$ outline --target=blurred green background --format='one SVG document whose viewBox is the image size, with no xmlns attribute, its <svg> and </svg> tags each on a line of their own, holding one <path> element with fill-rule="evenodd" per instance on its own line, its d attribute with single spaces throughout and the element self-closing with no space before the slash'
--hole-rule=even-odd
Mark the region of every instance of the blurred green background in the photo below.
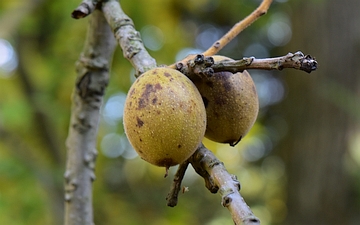
<svg viewBox="0 0 360 225">
<path fill-rule="evenodd" d="M 204 140 L 205 145 L 216 153 L 217 157 L 224 162 L 229 172 L 237 176 L 242 185 L 241 193 L 263 225 L 278 224 L 358 224 L 360 219 L 360 66 L 359 62 L 360 44 L 360 3 L 356 0 L 307 0 L 274 0 L 269 12 L 248 28 L 219 53 L 237 59 L 247 56 L 262 58 L 282 55 L 300 50 L 317 58 L 319 65 L 318 70 L 310 75 L 304 72 L 292 70 L 276 71 L 250 71 L 257 87 L 261 106 L 257 122 L 247 136 L 234 148 Z M 86 33 L 88 19 L 74 20 L 70 15 L 81 1 L 14 0 L 0 2 L 0 224 L 22 225 L 27 224 L 63 224 L 63 178 L 66 156 L 65 141 L 68 129 L 71 102 L 70 97 L 75 81 L 75 63 L 82 49 Z M 190 191 L 180 195 L 178 206 L 171 208 L 167 207 L 165 199 L 176 169 L 172 167 L 169 178 L 163 179 L 164 170 L 150 165 L 139 159 L 129 144 L 123 132 L 122 119 L 122 110 L 127 91 L 134 80 L 134 71 L 118 47 L 115 53 L 112 66 L 110 83 L 106 92 L 98 138 L 98 156 L 96 166 L 96 180 L 94 184 L 94 206 L 95 224 L 147 224 L 151 225 L 180 224 L 206 225 L 233 224 L 229 212 L 220 205 L 220 196 L 208 192 L 202 179 L 189 167 L 183 183 Z M 237 22 L 258 6 L 260 0 L 122 0 L 121 4 L 124 10 L 133 20 L 143 39 L 145 45 L 158 64 L 170 64 L 190 53 L 199 53 L 207 48 Z"/>
</svg>

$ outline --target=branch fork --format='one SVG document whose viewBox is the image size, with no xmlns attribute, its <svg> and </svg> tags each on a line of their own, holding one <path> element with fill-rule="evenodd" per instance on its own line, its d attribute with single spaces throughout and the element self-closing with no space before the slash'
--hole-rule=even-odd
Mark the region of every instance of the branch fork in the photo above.
<svg viewBox="0 0 360 225">
<path fill-rule="evenodd" d="M 176 206 L 178 198 L 178 194 L 181 189 L 181 183 L 188 164 L 191 164 L 197 173 L 204 178 L 206 188 L 212 193 L 219 193 L 221 196 L 221 204 L 229 210 L 236 225 L 244 224 L 247 225 L 259 225 L 260 221 L 253 213 L 240 194 L 240 184 L 235 175 L 230 175 L 222 162 L 218 160 L 214 154 L 202 144 L 201 144 L 192 156 L 187 161 L 180 165 L 175 175 L 173 184 L 167 197 L 168 205 L 172 207 Z"/>
</svg>

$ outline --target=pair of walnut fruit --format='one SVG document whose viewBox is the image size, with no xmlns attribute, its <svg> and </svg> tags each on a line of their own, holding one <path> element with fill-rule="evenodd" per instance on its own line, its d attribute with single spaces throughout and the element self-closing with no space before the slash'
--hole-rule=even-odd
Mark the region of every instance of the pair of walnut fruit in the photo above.
<svg viewBox="0 0 360 225">
<path fill-rule="evenodd" d="M 183 162 L 191 156 L 200 144 L 204 136 L 211 140 L 221 143 L 228 143 L 232 146 L 236 145 L 246 134 L 254 124 L 259 110 L 258 96 L 252 79 L 247 71 L 239 72 L 234 74 L 230 72 L 218 72 L 209 77 L 191 80 L 180 72 L 176 70 L 164 67 L 158 67 L 142 74 L 130 88 L 125 104 L 124 115 L 124 126 L 126 134 L 130 142 L 141 158 L 152 164 L 168 168 Z M 213 56 L 215 62 L 225 60 L 233 60 L 223 56 Z"/>
</svg>

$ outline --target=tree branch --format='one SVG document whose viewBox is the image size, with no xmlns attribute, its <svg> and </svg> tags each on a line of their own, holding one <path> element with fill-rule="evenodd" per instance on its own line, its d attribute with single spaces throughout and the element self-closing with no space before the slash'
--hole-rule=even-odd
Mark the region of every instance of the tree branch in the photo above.
<svg viewBox="0 0 360 225">
<path fill-rule="evenodd" d="M 258 218 L 254 216 L 248 205 L 247 205 L 242 197 L 239 192 L 240 188 L 240 183 L 236 179 L 236 177 L 229 174 L 224 166 L 222 162 L 217 159 L 214 154 L 203 145 L 202 144 L 190 158 L 189 161 L 192 165 L 197 173 L 205 179 L 206 185 L 211 192 L 214 193 L 214 190 L 218 191 L 222 198 L 222 205 L 228 208 L 232 216 L 233 220 L 236 225 L 244 224 L 245 225 L 257 225 L 261 223 Z"/>
<path fill-rule="evenodd" d="M 109 80 L 109 66 L 116 43 L 111 30 L 100 10 L 95 10 L 90 18 L 86 40 L 84 49 L 77 63 L 77 73 L 78 73 L 72 98 L 72 107 L 68 138 L 67 139 L 67 162 L 65 176 L 65 225 L 74 225 L 93 224 L 92 193 L 92 183 L 95 178 L 94 169 L 97 152 L 95 148 L 99 119 L 99 113 L 103 98 L 104 92 Z"/>
<path fill-rule="evenodd" d="M 142 42 L 139 32 L 135 30 L 135 27 L 132 20 L 124 13 L 118 1 L 116 0 L 109 0 L 104 2 L 103 1 L 102 9 L 107 20 L 114 33 L 115 37 L 117 40 L 123 52 L 124 57 L 130 61 L 133 66 L 136 70 L 136 77 L 140 76 L 144 72 L 157 66 L 155 59 L 151 57 L 145 48 Z"/>
<path fill-rule="evenodd" d="M 236 225 L 259 225 L 260 223 L 259 219 L 255 217 L 251 210 L 242 197 L 239 192 L 240 188 L 240 184 L 236 177 L 228 173 L 223 163 L 217 159 L 215 155 L 202 144 L 189 159 L 179 166 L 178 170 L 175 175 L 173 183 L 167 197 L 168 202 L 168 206 L 172 207 L 176 206 L 178 199 L 178 194 L 181 189 L 181 183 L 189 163 L 190 163 L 198 174 L 203 177 L 207 188 L 212 193 L 219 193 L 222 198 L 222 205 L 228 208 Z"/>
</svg>

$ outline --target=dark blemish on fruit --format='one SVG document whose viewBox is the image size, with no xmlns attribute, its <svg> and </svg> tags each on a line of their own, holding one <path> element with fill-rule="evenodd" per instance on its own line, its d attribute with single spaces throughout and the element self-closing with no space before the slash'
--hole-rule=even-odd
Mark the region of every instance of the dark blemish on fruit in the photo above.
<svg viewBox="0 0 360 225">
<path fill-rule="evenodd" d="M 139 141 L 142 142 L 143 141 L 140 137 Z"/>
<path fill-rule="evenodd" d="M 166 73 L 165 71 L 164 76 L 169 77 L 171 77 L 171 74 L 167 72 Z"/>
<path fill-rule="evenodd" d="M 152 103 L 155 104 L 156 104 L 157 100 L 157 97 L 156 97 L 152 99 Z"/>
<path fill-rule="evenodd" d="M 162 111 L 158 110 L 156 112 L 158 115 L 162 113 L 160 112 Z"/>
<path fill-rule="evenodd" d="M 142 108 L 146 107 L 146 103 L 144 99 L 142 98 L 139 99 L 138 109 L 142 109 Z"/>
<path fill-rule="evenodd" d="M 145 106 L 149 104 L 149 101 L 150 95 L 152 92 L 155 93 L 157 89 L 158 90 L 162 89 L 162 86 L 158 83 L 154 86 L 151 84 L 146 84 L 145 89 L 142 94 L 139 100 L 138 110 L 139 109 L 143 109 L 141 108 L 147 107 Z"/>
<path fill-rule="evenodd" d="M 162 88 L 162 87 L 158 82 L 155 86 L 156 91 L 157 90 L 161 90 Z"/>
<path fill-rule="evenodd" d="M 132 101 L 130 101 L 129 104 L 130 108 L 132 105 Z"/>
<path fill-rule="evenodd" d="M 136 89 L 134 87 L 134 90 L 133 88 L 129 94 L 130 96 L 133 95 Z"/>
<path fill-rule="evenodd" d="M 144 123 L 139 117 L 135 118 L 137 119 L 137 125 L 136 126 L 140 128 L 141 127 L 145 124 Z"/>
<path fill-rule="evenodd" d="M 205 108 L 207 108 L 209 101 L 206 97 L 202 97 L 202 98 Z"/>
<path fill-rule="evenodd" d="M 153 85 L 151 84 L 146 84 L 145 89 L 145 90 L 142 95 L 142 96 L 147 97 L 148 97 L 149 94 L 153 91 L 155 91 L 153 89 Z"/>
<path fill-rule="evenodd" d="M 230 72 L 220 72 L 218 73 L 217 74 L 216 79 L 221 83 L 225 90 L 226 91 L 228 92 L 231 91 L 232 87 L 231 83 L 232 83 L 230 79 L 232 78 L 230 77 L 234 75 Z"/>
<path fill-rule="evenodd" d="M 152 72 L 152 74 L 157 74 L 157 69 L 154 69 Z"/>
<path fill-rule="evenodd" d="M 179 143 L 177 147 L 180 148 L 183 146 L 180 144 Z"/>
</svg>

